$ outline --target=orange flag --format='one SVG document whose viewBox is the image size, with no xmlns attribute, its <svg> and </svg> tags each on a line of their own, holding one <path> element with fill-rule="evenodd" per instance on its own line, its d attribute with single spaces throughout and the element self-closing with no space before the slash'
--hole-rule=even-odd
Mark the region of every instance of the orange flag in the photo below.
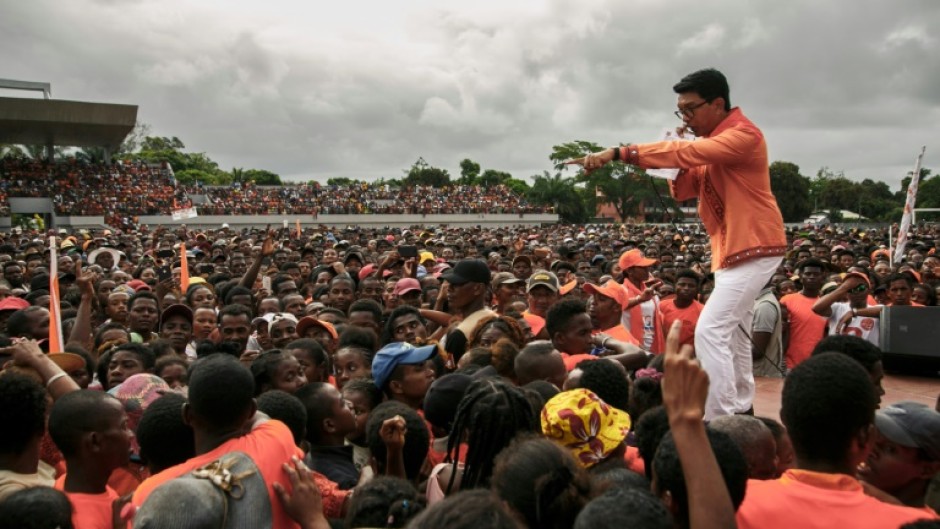
<svg viewBox="0 0 940 529">
<path fill-rule="evenodd" d="M 297 219 L 296 222 L 296 232 L 297 238 L 300 238 L 302 234 L 301 224 L 299 219 Z"/>
<path fill-rule="evenodd" d="M 180 280 L 181 292 L 184 296 L 188 289 L 190 282 L 190 278 L 188 260 L 185 243 L 180 243 L 181 263 L 181 276 Z"/>
<path fill-rule="evenodd" d="M 57 258 L 55 237 L 50 237 L 50 279 L 49 290 L 50 294 L 49 307 L 50 318 L 49 325 L 48 352 L 53 353 L 59 353 L 64 351 L 64 343 L 61 323 L 60 302 Z"/>
</svg>

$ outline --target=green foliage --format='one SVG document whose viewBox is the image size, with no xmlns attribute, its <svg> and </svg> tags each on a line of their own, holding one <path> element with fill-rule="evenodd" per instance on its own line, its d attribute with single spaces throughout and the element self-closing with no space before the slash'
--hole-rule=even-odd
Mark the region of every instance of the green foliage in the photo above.
<svg viewBox="0 0 940 529">
<path fill-rule="evenodd" d="M 355 185 L 361 182 L 358 180 L 351 179 L 347 177 L 337 177 L 335 178 L 329 178 L 327 181 L 327 185 L 334 186 L 348 186 Z"/>
<path fill-rule="evenodd" d="M 533 204 L 550 205 L 554 207 L 561 220 L 568 223 L 580 223 L 587 222 L 591 215 L 585 206 L 585 202 L 575 186 L 576 182 L 573 178 L 563 176 L 561 172 L 551 174 L 546 170 L 542 175 L 533 175 L 533 186 L 528 190 L 527 197 Z"/>
<path fill-rule="evenodd" d="M 529 184 L 526 181 L 518 179 L 511 178 L 503 183 L 515 193 L 519 195 L 526 196 L 530 188 Z"/>
<path fill-rule="evenodd" d="M 449 172 L 443 169 L 431 166 L 422 158 L 419 157 L 409 170 L 403 172 L 406 176 L 403 181 L 404 184 L 413 186 L 420 185 L 428 185 L 437 187 L 441 187 L 450 184 L 450 178 Z"/>
<path fill-rule="evenodd" d="M 21 158 L 26 155 L 24 151 L 21 146 L 17 145 L 9 144 L 0 144 L 0 158 Z"/>
<path fill-rule="evenodd" d="M 512 179 L 511 173 L 490 169 L 486 169 L 480 176 L 477 182 L 478 185 L 485 186 L 494 186 L 503 184 Z"/>
<path fill-rule="evenodd" d="M 223 171 L 211 172 L 198 169 L 186 169 L 179 171 L 175 171 L 175 175 L 176 179 L 179 183 L 189 185 L 198 183 L 202 183 L 206 185 L 227 185 L 232 183 L 232 179 L 230 174 Z"/>
<path fill-rule="evenodd" d="M 481 168 L 479 164 L 469 159 L 465 159 L 460 162 L 460 168 L 461 176 L 457 183 L 464 185 L 475 185 L 480 174 Z"/>
<path fill-rule="evenodd" d="M 254 182 L 254 184 L 259 185 L 278 186 L 283 185 L 279 175 L 266 170 L 250 169 L 244 172 L 244 178 L 248 181 Z"/>
<path fill-rule="evenodd" d="M 799 167 L 795 164 L 783 161 L 775 161 L 769 166 L 771 188 L 780 209 L 785 222 L 800 222 L 812 213 L 812 203 L 809 199 L 810 189 L 810 179 L 800 174 Z"/>
<path fill-rule="evenodd" d="M 599 191 L 617 212 L 621 222 L 625 222 L 631 217 L 639 215 L 644 206 L 654 209 L 662 209 L 659 200 L 660 195 L 668 208 L 676 208 L 676 204 L 668 191 L 668 184 L 661 180 L 654 179 L 652 185 L 644 170 L 618 162 L 613 162 L 588 174 L 579 169 L 575 181 L 585 183 L 592 202 L 595 191 Z M 549 157 L 556 165 L 556 169 L 561 170 L 571 166 L 564 165 L 563 161 L 582 157 L 587 154 L 604 150 L 598 144 L 581 140 L 553 146 L 553 152 Z M 662 221 L 668 220 L 666 213 L 661 211 L 655 218 L 649 220 Z"/>
</svg>

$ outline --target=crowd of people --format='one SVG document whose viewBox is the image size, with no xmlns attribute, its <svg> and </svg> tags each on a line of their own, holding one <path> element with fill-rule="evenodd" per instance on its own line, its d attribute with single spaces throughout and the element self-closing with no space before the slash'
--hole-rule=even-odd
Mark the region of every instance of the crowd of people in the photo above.
<svg viewBox="0 0 940 529">
<path fill-rule="evenodd" d="M 548 227 L 367 229 L 233 230 L 152 229 L 0 234 L 0 356 L 0 418 L 10 427 L 0 444 L 0 527 L 413 527 L 417 528 L 822 527 L 839 518 L 859 527 L 933 527 L 937 524 L 940 412 L 919 402 L 881 402 L 883 369 L 876 322 L 884 306 L 935 305 L 940 284 L 940 228 L 915 226 L 903 261 L 891 261 L 888 231 L 841 228 L 790 230 L 775 274 L 753 303 L 752 358 L 756 377 L 784 377 L 782 407 L 704 420 L 709 378 L 694 359 L 698 317 L 714 286 L 712 239 L 697 226 L 552 226 Z M 50 351 L 50 236 L 54 238 L 64 347 Z"/>
<path fill-rule="evenodd" d="M 190 207 L 197 201 L 197 211 L 203 215 L 247 215 L 392 214 L 503 214 L 552 213 L 552 206 L 535 206 L 503 184 L 491 186 L 465 185 L 391 187 L 385 184 L 356 183 L 345 185 L 292 184 L 279 186 L 261 186 L 248 182 L 224 186 L 178 185 L 169 167 L 129 161 L 119 161 L 110 165 L 82 163 L 73 159 L 56 164 L 11 157 L 0 162 L 0 213 L 9 214 L 8 197 L 51 197 L 57 216 L 104 216 L 108 225 L 122 230 L 133 226 L 137 217 L 144 215 L 170 215 L 173 210 Z"/>
</svg>

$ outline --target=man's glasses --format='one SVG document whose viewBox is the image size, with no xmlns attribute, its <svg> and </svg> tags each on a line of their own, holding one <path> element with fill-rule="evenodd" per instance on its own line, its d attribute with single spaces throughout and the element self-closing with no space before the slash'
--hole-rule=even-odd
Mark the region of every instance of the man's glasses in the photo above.
<svg viewBox="0 0 940 529">
<path fill-rule="evenodd" d="M 675 111 L 674 115 L 681 120 L 685 118 L 692 118 L 694 114 L 694 111 L 708 103 L 707 101 L 703 101 L 696 105 Z"/>
</svg>

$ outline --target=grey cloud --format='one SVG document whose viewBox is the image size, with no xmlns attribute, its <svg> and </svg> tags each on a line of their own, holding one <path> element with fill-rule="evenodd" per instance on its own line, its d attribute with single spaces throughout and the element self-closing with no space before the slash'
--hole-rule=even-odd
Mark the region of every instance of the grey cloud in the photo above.
<svg viewBox="0 0 940 529">
<path fill-rule="evenodd" d="M 935 60 L 940 43 L 930 32 L 940 25 L 940 11 L 931 0 L 886 3 L 873 0 L 818 2 L 633 2 L 577 3 L 560 0 L 537 5 L 510 3 L 489 13 L 436 4 L 418 9 L 403 4 L 405 28 L 364 34 L 354 21 L 318 11 L 315 22 L 287 8 L 280 23 L 294 30 L 283 33 L 241 10 L 236 2 L 219 14 L 183 1 L 117 3 L 106 0 L 8 2 L 0 19 L 0 45 L 7 51 L 5 77 L 52 81 L 55 97 L 135 103 L 155 134 L 179 136 L 193 149 L 207 152 L 224 167 L 260 167 L 298 178 L 397 176 L 419 156 L 454 172 L 464 156 L 523 177 L 551 168 L 547 158 L 554 144 L 581 138 L 607 144 L 655 139 L 662 127 L 675 125 L 673 84 L 684 74 L 709 65 L 723 70 L 732 84 L 732 99 L 765 130 L 773 158 L 794 161 L 809 175 L 825 164 L 854 178 L 886 179 L 895 187 L 921 145 L 934 135 L 940 112 L 940 62 Z M 319 37 L 317 27 L 344 28 Z"/>
</svg>

